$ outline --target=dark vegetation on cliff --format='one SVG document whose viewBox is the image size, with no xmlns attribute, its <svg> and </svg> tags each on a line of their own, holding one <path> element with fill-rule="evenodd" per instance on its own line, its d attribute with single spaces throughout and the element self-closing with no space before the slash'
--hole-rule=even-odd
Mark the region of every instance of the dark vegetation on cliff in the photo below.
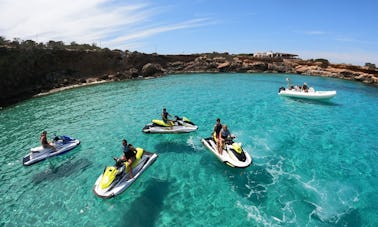
<svg viewBox="0 0 378 227">
<path fill-rule="evenodd" d="M 22 41 L 17 39 L 10 41 L 0 37 L 0 107 L 8 106 L 31 97 L 37 94 L 56 88 L 79 84 L 84 84 L 99 81 L 112 81 L 161 76 L 167 74 L 211 72 L 236 72 L 253 73 L 257 72 L 286 73 L 292 73 L 333 77 L 357 81 L 378 86 L 378 71 L 374 64 L 368 63 L 363 67 L 343 64 L 331 64 L 325 59 L 308 60 L 276 58 L 257 58 L 250 54 L 243 54 L 231 55 L 227 53 L 208 53 L 185 55 L 168 55 L 150 54 L 101 48 L 94 45 L 72 43 L 66 46 L 63 42 L 50 41 L 45 44 L 35 42 L 31 40 Z"/>
</svg>

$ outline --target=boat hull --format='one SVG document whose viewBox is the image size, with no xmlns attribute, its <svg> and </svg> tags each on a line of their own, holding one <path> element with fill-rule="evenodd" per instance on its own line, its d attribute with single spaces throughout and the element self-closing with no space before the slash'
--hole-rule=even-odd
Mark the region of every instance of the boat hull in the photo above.
<svg viewBox="0 0 378 227">
<path fill-rule="evenodd" d="M 316 100 L 328 100 L 336 96 L 336 91 L 321 91 L 307 92 L 291 90 L 281 90 L 278 94 L 281 96 L 295 98 L 307 99 Z"/>
</svg>

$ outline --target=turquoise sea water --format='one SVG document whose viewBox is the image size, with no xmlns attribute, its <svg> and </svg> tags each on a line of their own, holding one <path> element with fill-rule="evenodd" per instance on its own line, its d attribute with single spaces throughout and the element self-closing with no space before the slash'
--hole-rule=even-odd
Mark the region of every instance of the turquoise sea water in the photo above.
<svg viewBox="0 0 378 227">
<path fill-rule="evenodd" d="M 357 83 L 334 79 L 294 75 L 256 74 L 197 74 L 193 75 L 176 75 L 155 79 L 110 83 L 73 89 L 30 100 L 0 111 L 0 167 L 1 173 L 0 196 L 0 226 L 170 226 L 177 224 L 184 226 L 359 226 L 378 226 L 377 165 L 378 139 L 378 89 Z M 113 164 L 112 157 L 121 155 L 121 141 L 124 137 L 133 144 L 160 155 L 155 163 L 124 193 L 112 199 L 104 200 L 96 197 L 92 191 L 93 185 L 105 166 Z M 201 138 L 208 137 L 218 116 L 226 124 L 254 159 L 254 164 L 245 169 L 233 169 L 223 164 L 201 144 Z M 27 154 L 29 149 L 39 145 L 39 134 L 46 129 L 51 140 L 54 133 L 68 135 L 81 140 L 81 145 L 68 153 L 27 167 L 22 166 L 22 157 Z M 142 133 L 140 129 L 152 119 L 159 117 L 163 106 L 173 115 L 186 116 L 199 126 L 199 130 L 189 134 L 163 135 Z M 337 90 L 337 96 L 327 103 L 289 99 L 277 95 L 278 87 L 287 85 L 284 79 L 288 76 L 299 84 L 306 82 L 319 90 Z"/>
</svg>

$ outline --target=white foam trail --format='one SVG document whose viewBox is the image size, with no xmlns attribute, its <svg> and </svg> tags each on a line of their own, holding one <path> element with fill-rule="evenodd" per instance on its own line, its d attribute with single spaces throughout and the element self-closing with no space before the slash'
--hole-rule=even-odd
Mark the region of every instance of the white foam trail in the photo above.
<svg viewBox="0 0 378 227">
<path fill-rule="evenodd" d="M 275 164 L 269 164 L 266 169 L 268 173 L 272 175 L 273 179 L 273 183 L 271 184 L 275 184 L 278 181 L 281 176 L 285 174 L 285 170 L 284 172 L 282 167 L 285 159 L 285 158 L 281 156 L 279 156 L 279 161 Z"/>
<path fill-rule="evenodd" d="M 345 185 L 339 182 L 320 182 L 312 179 L 308 182 L 301 182 L 306 189 L 310 190 L 315 193 L 315 198 L 312 198 L 316 201 L 311 201 L 305 200 L 310 204 L 316 207 L 309 215 L 315 215 L 321 220 L 325 222 L 337 223 L 341 217 L 350 211 L 355 205 L 359 200 L 359 195 L 357 191 L 351 186 Z"/>
<path fill-rule="evenodd" d="M 201 143 L 201 138 L 199 137 L 193 138 L 195 137 L 191 136 L 187 139 L 186 144 L 188 145 L 193 148 L 193 149 L 197 151 L 198 150 L 204 149 Z"/>
<path fill-rule="evenodd" d="M 21 161 L 18 160 L 13 161 L 6 164 L 9 166 L 13 166 L 17 164 L 19 164 L 17 163 Z"/>
<path fill-rule="evenodd" d="M 244 205 L 239 201 L 237 201 L 236 205 L 241 208 L 247 212 L 247 218 L 248 220 L 252 219 L 258 223 L 259 223 L 265 226 L 271 226 L 272 224 L 266 216 L 265 214 L 261 213 L 259 208 L 255 206 L 251 205 Z"/>
<path fill-rule="evenodd" d="M 193 137 L 191 136 L 187 139 L 186 143 L 190 146 L 194 148 L 195 146 L 193 139 Z"/>
</svg>

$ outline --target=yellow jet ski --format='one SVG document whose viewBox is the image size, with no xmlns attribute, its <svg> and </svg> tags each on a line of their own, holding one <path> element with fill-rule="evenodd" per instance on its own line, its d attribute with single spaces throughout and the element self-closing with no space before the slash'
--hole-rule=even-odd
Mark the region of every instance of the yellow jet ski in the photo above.
<svg viewBox="0 0 378 227">
<path fill-rule="evenodd" d="M 117 163 L 113 166 L 108 166 L 104 169 L 103 173 L 99 176 L 95 183 L 93 190 L 96 195 L 102 198 L 110 198 L 115 196 L 121 193 L 131 186 L 138 177 L 151 165 L 152 165 L 158 156 L 157 154 L 145 151 L 141 148 L 136 148 L 137 152 L 136 159 L 132 164 L 133 177 L 130 179 L 129 167 L 127 163 Z"/>
<path fill-rule="evenodd" d="M 188 118 L 184 117 L 181 118 L 177 116 L 175 116 L 175 120 L 170 121 L 167 123 L 162 120 L 152 120 L 152 123 L 145 125 L 145 126 L 142 130 L 143 132 L 148 133 L 188 133 L 194 131 L 198 129 L 198 126 L 191 122 Z"/>
</svg>

